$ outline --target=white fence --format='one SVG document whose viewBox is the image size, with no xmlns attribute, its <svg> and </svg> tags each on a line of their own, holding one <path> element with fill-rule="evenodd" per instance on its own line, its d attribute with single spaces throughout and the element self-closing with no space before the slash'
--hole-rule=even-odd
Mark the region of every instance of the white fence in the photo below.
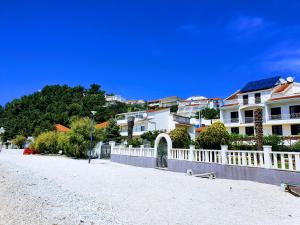
<svg viewBox="0 0 300 225">
<path fill-rule="evenodd" d="M 177 160 L 184 160 L 197 162 L 214 163 L 226 165 L 257 167 L 270 169 L 274 169 L 294 171 L 300 171 L 300 152 L 272 152 L 271 146 L 264 146 L 263 151 L 253 151 L 239 150 L 228 150 L 228 146 L 224 146 L 219 150 L 195 149 L 195 146 L 190 146 L 190 148 L 186 149 L 171 148 L 168 155 L 168 159 Z M 112 154 L 133 156 L 148 157 L 157 157 L 157 150 L 154 148 L 145 148 L 143 145 L 138 148 L 134 148 L 131 146 L 127 147 L 123 146 L 116 146 L 112 143 Z"/>
<path fill-rule="evenodd" d="M 198 162 L 213 163 L 242 166 L 255 167 L 259 167 L 271 169 L 277 169 L 293 171 L 300 171 L 300 152 L 271 152 L 271 146 L 264 146 L 264 151 L 246 151 L 242 150 L 238 151 L 234 150 L 228 150 L 228 146 L 222 146 L 222 150 L 217 150 L 195 149 L 193 145 L 188 149 L 171 149 L 171 153 L 169 159 L 181 160 L 185 160 Z"/>
<path fill-rule="evenodd" d="M 123 146 L 112 146 L 112 150 L 111 154 L 124 155 L 132 156 L 147 157 L 156 157 L 156 153 L 155 148 L 145 148 L 143 145 L 138 148 L 134 148 L 131 146 L 127 147 Z"/>
</svg>

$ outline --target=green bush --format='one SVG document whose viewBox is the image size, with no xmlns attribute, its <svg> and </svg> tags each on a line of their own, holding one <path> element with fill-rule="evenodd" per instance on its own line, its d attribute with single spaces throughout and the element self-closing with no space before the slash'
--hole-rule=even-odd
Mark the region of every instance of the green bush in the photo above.
<svg viewBox="0 0 300 225">
<path fill-rule="evenodd" d="M 57 133 L 57 147 L 59 151 L 61 150 L 63 154 L 66 154 L 66 152 L 70 151 L 70 146 L 69 141 L 70 143 L 70 137 L 68 133 L 64 133 L 60 132 L 62 133 Z"/>
<path fill-rule="evenodd" d="M 169 135 L 172 140 L 172 144 L 174 148 L 189 148 L 189 146 L 191 142 L 191 138 L 186 128 L 175 128 L 177 129 L 172 130 Z"/>
<path fill-rule="evenodd" d="M 23 148 L 26 143 L 27 138 L 25 136 L 21 135 L 17 135 L 12 141 L 12 145 L 13 144 L 17 146 L 21 149 Z"/>
<path fill-rule="evenodd" d="M 229 145 L 230 143 L 230 136 L 225 127 L 223 123 L 219 122 L 216 122 L 200 133 L 200 134 L 196 139 L 196 147 L 198 148 L 211 149 L 221 149 L 221 145 Z"/>
<path fill-rule="evenodd" d="M 132 145 L 134 147 L 140 147 L 142 144 L 142 142 L 138 139 L 133 138 L 133 139 L 128 140 L 127 145 L 127 146 Z"/>
<path fill-rule="evenodd" d="M 162 133 L 162 131 L 156 130 L 154 131 L 149 131 L 142 134 L 141 137 L 144 140 L 146 140 L 150 142 L 151 143 L 151 147 L 154 147 L 155 140 L 160 133 Z"/>
<path fill-rule="evenodd" d="M 298 141 L 294 143 L 292 147 L 293 152 L 294 151 L 298 151 L 296 152 L 300 151 L 300 141 Z"/>
<path fill-rule="evenodd" d="M 59 150 L 57 145 L 57 141 L 58 133 L 54 131 L 49 131 L 40 134 L 31 145 L 31 149 L 32 147 L 37 153 L 52 154 L 57 154 Z"/>
<path fill-rule="evenodd" d="M 87 158 L 88 156 L 88 151 L 90 147 L 90 138 L 91 126 L 91 122 L 90 118 L 82 118 L 80 119 L 74 120 L 71 124 L 71 130 L 72 131 L 68 132 L 68 137 L 69 145 L 66 146 L 65 153 L 68 157 L 69 156 L 77 158 Z M 105 135 L 104 134 L 104 130 L 102 129 L 93 129 L 93 137 L 92 148 L 100 141 L 104 139 Z"/>
<path fill-rule="evenodd" d="M 263 144 L 265 145 L 269 145 L 272 146 L 272 151 L 278 151 L 283 144 L 283 142 L 282 137 L 275 135 L 267 135 L 269 136 L 264 136 L 263 140 Z"/>
</svg>

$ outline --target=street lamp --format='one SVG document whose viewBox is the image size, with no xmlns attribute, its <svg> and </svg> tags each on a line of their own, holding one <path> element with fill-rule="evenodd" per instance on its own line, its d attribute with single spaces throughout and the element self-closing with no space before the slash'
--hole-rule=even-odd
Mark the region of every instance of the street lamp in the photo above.
<svg viewBox="0 0 300 225">
<path fill-rule="evenodd" d="M 90 141 L 89 152 L 88 156 L 89 154 L 89 161 L 88 161 L 90 165 L 91 160 L 92 146 L 93 137 L 94 123 L 94 117 L 96 113 L 96 111 L 91 111 L 92 115 L 92 123 L 90 135 Z"/>
</svg>

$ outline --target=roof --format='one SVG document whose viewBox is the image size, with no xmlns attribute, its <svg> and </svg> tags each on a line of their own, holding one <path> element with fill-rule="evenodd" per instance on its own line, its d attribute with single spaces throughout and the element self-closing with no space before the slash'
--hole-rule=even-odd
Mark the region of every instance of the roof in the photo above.
<svg viewBox="0 0 300 225">
<path fill-rule="evenodd" d="M 106 121 L 107 122 L 103 122 L 99 124 L 97 124 L 96 123 L 95 128 L 98 129 L 106 128 L 107 127 L 109 123 Z"/>
<path fill-rule="evenodd" d="M 238 103 L 234 103 L 232 104 L 227 104 L 220 107 L 223 107 L 236 106 L 240 105 Z"/>
<path fill-rule="evenodd" d="M 292 95 L 294 96 L 289 96 L 274 98 L 272 98 L 271 101 L 274 101 L 287 99 L 300 98 L 300 95 Z"/>
<path fill-rule="evenodd" d="M 237 99 L 237 95 L 241 92 L 239 90 L 237 91 L 225 99 L 226 100 L 232 100 Z"/>
<path fill-rule="evenodd" d="M 57 124 L 55 125 L 56 131 L 61 132 L 69 132 L 70 130 L 71 129 L 60 124 Z"/>
<path fill-rule="evenodd" d="M 276 87 L 274 91 L 274 93 L 279 93 L 287 89 L 290 85 L 290 83 L 285 83 L 283 84 L 282 84 Z"/>
<path fill-rule="evenodd" d="M 255 91 L 268 89 L 272 88 L 276 86 L 280 78 L 280 76 L 277 76 L 275 77 L 264 79 L 248 82 L 241 90 L 240 92 L 242 93 Z"/>
</svg>

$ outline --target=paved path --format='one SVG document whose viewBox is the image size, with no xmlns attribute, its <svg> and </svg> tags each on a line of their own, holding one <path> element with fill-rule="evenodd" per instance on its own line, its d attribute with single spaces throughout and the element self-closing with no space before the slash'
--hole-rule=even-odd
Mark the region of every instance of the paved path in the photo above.
<svg viewBox="0 0 300 225">
<path fill-rule="evenodd" d="M 94 160 L 90 166 L 85 160 L 74 160 L 63 157 L 49 156 L 24 156 L 14 151 L 5 150 L 0 153 L 0 224 L 6 225 L 13 224 L 51 224 L 67 224 L 156 224 L 231 224 L 274 224 L 299 224 L 300 218 L 300 199 L 280 191 L 280 187 L 246 181 L 218 180 L 209 180 L 186 176 L 183 174 L 135 167 L 112 163 L 108 161 Z"/>
</svg>

